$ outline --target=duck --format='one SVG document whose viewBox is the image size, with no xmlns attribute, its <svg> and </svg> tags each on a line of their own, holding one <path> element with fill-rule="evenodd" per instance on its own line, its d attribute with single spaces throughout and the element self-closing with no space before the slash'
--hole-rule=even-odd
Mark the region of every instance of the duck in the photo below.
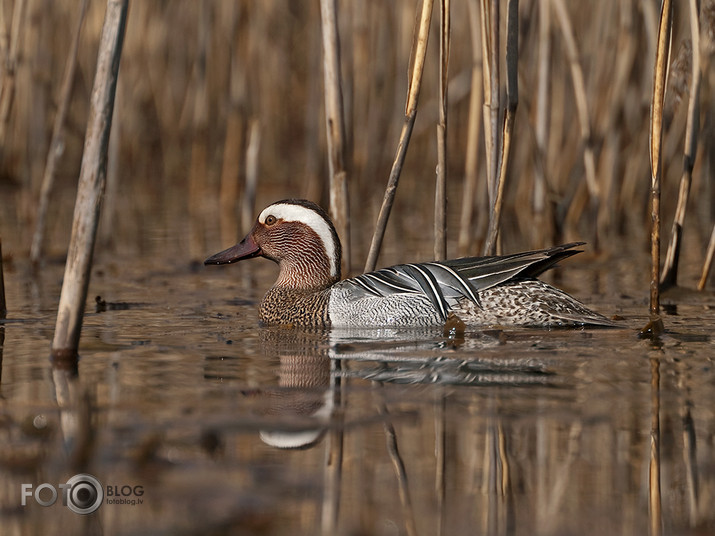
<svg viewBox="0 0 715 536">
<path fill-rule="evenodd" d="M 602 327 L 615 325 L 612 321 L 589 308 L 565 292 L 538 279 L 539 275 L 561 261 L 579 252 L 583 242 L 575 242 L 538 250 L 498 256 L 466 257 L 443 261 L 400 264 L 345 279 L 341 279 L 341 243 L 329 215 L 318 204 L 302 199 L 284 199 L 271 204 L 261 211 L 249 233 L 239 243 L 207 258 L 204 265 L 222 265 L 262 256 L 278 264 L 278 278 L 260 302 L 258 317 L 263 325 L 275 325 L 334 328 L 341 327 L 437 327 L 455 319 L 467 326 Z"/>
</svg>

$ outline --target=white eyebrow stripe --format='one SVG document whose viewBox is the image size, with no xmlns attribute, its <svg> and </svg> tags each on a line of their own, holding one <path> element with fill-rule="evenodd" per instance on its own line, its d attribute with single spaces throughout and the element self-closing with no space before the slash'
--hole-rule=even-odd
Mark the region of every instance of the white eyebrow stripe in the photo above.
<svg viewBox="0 0 715 536">
<path fill-rule="evenodd" d="M 336 246 L 330 224 L 319 214 L 312 209 L 299 205 L 284 203 L 278 203 L 269 206 L 262 211 L 258 218 L 259 223 L 264 224 L 267 216 L 272 215 L 279 219 L 286 221 L 291 221 L 300 222 L 310 227 L 320 238 L 323 244 L 330 263 L 331 276 L 335 277 L 339 272 L 338 262 L 336 256 Z"/>
</svg>

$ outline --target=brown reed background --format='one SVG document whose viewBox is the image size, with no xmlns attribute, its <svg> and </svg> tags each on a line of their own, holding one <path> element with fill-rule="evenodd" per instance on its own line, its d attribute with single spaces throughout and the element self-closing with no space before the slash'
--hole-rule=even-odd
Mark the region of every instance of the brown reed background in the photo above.
<svg viewBox="0 0 715 536">
<path fill-rule="evenodd" d="M 174 0 L 170 2 L 133 2 L 130 9 L 119 79 L 98 253 L 145 253 L 158 248 L 194 261 L 238 238 L 264 204 L 283 197 L 307 197 L 327 205 L 327 153 L 323 101 L 322 45 L 319 2 Z M 505 252 L 579 239 L 606 253 L 647 251 L 650 225 L 648 131 L 659 2 L 610 0 L 599 2 L 519 2 L 519 96 L 501 225 Z M 352 218 L 353 270 L 362 267 L 403 123 L 413 29 L 420 5 L 413 1 L 338 1 L 346 139 L 346 162 Z M 37 215 L 40 186 L 79 2 L 60 0 L 17 0 L 2 3 L 3 100 L 11 90 L 11 102 L 0 101 L 0 220 L 5 256 L 26 257 Z M 480 86 L 482 64 L 477 2 L 453 2 L 449 76 L 448 131 L 448 256 L 480 253 L 488 220 L 483 129 Z M 399 249 L 406 236 L 422 237 L 422 247 L 398 255 L 403 260 L 431 257 L 439 106 L 439 17 L 434 14 L 417 119 L 386 239 L 387 252 Z M 66 252 L 105 1 L 90 1 L 81 34 L 78 61 L 50 209 L 45 247 L 49 258 Z M 713 223 L 713 67 L 714 3 L 701 3 L 702 79 L 699 140 L 683 243 L 690 259 L 701 266 Z M 675 4 L 672 62 L 667 96 L 663 156 L 662 212 L 664 251 L 669 238 L 682 169 L 692 52 L 687 3 Z M 578 109 L 570 53 L 574 55 L 583 75 L 586 118 Z M 583 155 L 592 150 L 596 180 L 589 189 Z M 256 207 L 245 206 L 246 191 L 256 187 Z M 465 192 L 465 177 L 471 174 L 477 181 L 473 193 Z M 539 80 L 548 87 L 539 101 Z M 468 157 L 469 143 L 478 150 Z"/>
</svg>

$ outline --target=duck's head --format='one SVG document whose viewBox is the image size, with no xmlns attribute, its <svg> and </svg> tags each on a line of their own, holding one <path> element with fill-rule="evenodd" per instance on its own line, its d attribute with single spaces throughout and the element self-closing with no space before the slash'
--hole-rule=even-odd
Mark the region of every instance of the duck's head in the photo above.
<svg viewBox="0 0 715 536">
<path fill-rule="evenodd" d="M 316 204 L 306 200 L 288 199 L 271 204 L 262 211 L 248 235 L 239 243 L 206 259 L 204 264 L 228 264 L 255 257 L 262 256 L 278 263 L 280 267 L 280 272 L 276 286 L 299 288 L 314 288 L 329 285 L 340 279 L 341 247 L 337 233 L 327 213 Z"/>
</svg>

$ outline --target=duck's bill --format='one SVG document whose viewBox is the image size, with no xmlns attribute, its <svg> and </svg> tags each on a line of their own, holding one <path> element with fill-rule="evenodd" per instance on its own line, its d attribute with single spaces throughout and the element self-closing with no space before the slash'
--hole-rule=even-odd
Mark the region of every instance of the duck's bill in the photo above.
<svg viewBox="0 0 715 536">
<path fill-rule="evenodd" d="M 253 240 L 249 235 L 239 243 L 230 248 L 215 254 L 204 261 L 204 265 L 209 265 L 216 264 L 216 265 L 233 263 L 241 260 L 255 257 L 261 255 L 261 249 Z"/>
</svg>

